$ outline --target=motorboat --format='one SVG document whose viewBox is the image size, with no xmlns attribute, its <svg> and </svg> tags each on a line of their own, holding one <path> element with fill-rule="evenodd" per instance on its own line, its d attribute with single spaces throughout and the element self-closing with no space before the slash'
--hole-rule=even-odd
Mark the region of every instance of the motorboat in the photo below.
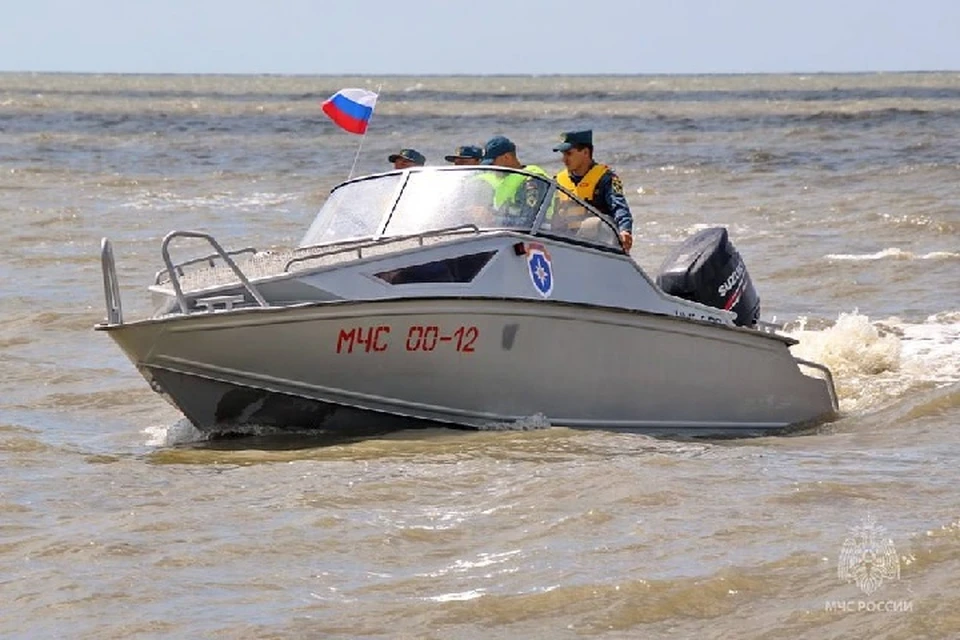
<svg viewBox="0 0 960 640">
<path fill-rule="evenodd" d="M 221 435 L 259 426 L 351 433 L 395 419 L 481 429 L 508 426 L 535 419 L 554 426 L 632 431 L 669 436 L 748 436 L 819 423 L 836 417 L 837 399 L 829 368 L 791 355 L 795 340 L 761 318 L 759 298 L 743 262 L 723 227 L 706 229 L 675 248 L 653 279 L 624 249 L 614 222 L 551 180 L 525 171 L 485 166 L 411 168 L 350 179 L 333 188 L 297 247 L 288 249 L 225 248 L 206 231 L 173 230 L 164 237 L 159 251 L 164 264 L 149 287 L 154 311 L 148 318 L 124 320 L 112 244 L 105 237 L 100 245 L 107 318 L 94 328 L 111 336 L 154 390 L 169 400 L 202 432 Z M 174 262 L 171 245 L 208 243 L 201 255 Z M 513 180 L 524 197 L 498 203 L 494 187 Z"/>
</svg>

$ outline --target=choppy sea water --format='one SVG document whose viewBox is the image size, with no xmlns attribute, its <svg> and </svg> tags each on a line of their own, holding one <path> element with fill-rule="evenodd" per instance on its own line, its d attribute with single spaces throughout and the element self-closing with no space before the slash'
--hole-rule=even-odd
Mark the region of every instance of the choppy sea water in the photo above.
<svg viewBox="0 0 960 640">
<path fill-rule="evenodd" d="M 698 638 L 947 638 L 960 636 L 960 512 L 956 495 L 960 438 L 960 73 L 850 75 L 566 77 L 435 77 L 127 76 L 0 74 L 0 502 L 0 634 L 5 637 Z M 90 329 L 104 314 L 98 254 L 101 236 L 114 240 L 126 317 L 148 313 L 147 286 L 160 266 L 159 241 L 172 228 L 205 230 L 230 246 L 282 247 L 297 242 L 330 188 L 350 174 L 384 170 L 389 152 L 412 145 L 437 164 L 455 147 L 503 133 L 517 141 L 521 160 L 557 170 L 560 161 L 550 150 L 561 130 L 593 127 L 598 157 L 621 173 L 636 220 L 634 258 L 652 273 L 675 243 L 703 226 L 727 225 L 761 296 L 763 311 L 801 340 L 796 354 L 827 363 L 836 377 L 843 415 L 814 432 L 791 437 L 690 442 L 547 427 L 537 418 L 508 432 L 410 431 L 354 442 L 266 435 L 207 443 L 147 386 L 109 338 Z M 381 87 L 381 98 L 362 146 L 323 117 L 317 103 L 345 86 Z M 837 570 L 851 556 L 858 574 Z M 887 559 L 869 566 L 866 550 Z"/>
</svg>

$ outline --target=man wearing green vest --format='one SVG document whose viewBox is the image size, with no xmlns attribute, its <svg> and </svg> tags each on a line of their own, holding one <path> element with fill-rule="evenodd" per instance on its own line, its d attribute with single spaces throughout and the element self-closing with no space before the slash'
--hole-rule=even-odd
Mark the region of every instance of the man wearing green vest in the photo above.
<svg viewBox="0 0 960 640">
<path fill-rule="evenodd" d="M 524 227 L 536 213 L 544 196 L 549 189 L 549 183 L 520 175 L 495 172 L 491 172 L 483 178 L 492 186 L 494 194 L 494 207 L 509 217 L 519 218 Z M 482 164 L 524 170 L 544 177 L 549 181 L 550 175 L 539 166 L 522 164 L 517 157 L 515 144 L 504 136 L 495 136 L 485 144 Z"/>
<path fill-rule="evenodd" d="M 593 148 L 592 130 L 566 132 L 561 135 L 561 143 L 552 150 L 563 152 L 563 162 L 566 168 L 557 174 L 556 179 L 558 184 L 587 202 L 601 212 L 612 217 L 619 230 L 621 243 L 628 253 L 632 246 L 632 215 L 624 193 L 622 182 L 615 172 L 608 166 L 595 162 L 593 158 Z"/>
</svg>

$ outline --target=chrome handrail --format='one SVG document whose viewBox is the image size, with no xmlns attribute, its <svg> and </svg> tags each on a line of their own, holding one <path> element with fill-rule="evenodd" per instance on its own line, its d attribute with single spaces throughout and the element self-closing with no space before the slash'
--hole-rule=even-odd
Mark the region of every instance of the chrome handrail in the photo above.
<svg viewBox="0 0 960 640">
<path fill-rule="evenodd" d="M 834 410 L 838 410 L 839 408 L 838 398 L 837 397 L 832 374 L 828 367 L 824 365 L 794 356 L 794 360 L 800 364 L 807 366 L 820 371 L 825 374 L 829 392 Z"/>
<path fill-rule="evenodd" d="M 472 230 L 475 235 L 480 232 L 479 226 L 474 223 L 462 223 L 462 224 L 435 230 L 425 232 L 418 234 L 413 234 L 403 237 L 398 238 L 398 240 L 416 238 L 418 238 L 420 246 L 423 246 L 423 240 L 428 237 L 440 236 L 455 231 Z"/>
<path fill-rule="evenodd" d="M 362 250 L 374 246 L 380 246 L 408 240 L 415 239 L 419 240 L 419 246 L 423 246 L 423 242 L 425 238 L 462 230 L 472 230 L 474 234 L 480 233 L 480 228 L 474 223 L 465 223 L 456 226 L 420 233 L 368 241 L 361 244 L 325 252 L 322 247 L 318 247 L 318 252 L 309 255 L 292 258 L 284 265 L 284 272 L 288 272 L 291 265 L 300 262 L 356 251 L 358 260 L 363 258 Z"/>
<path fill-rule="evenodd" d="M 112 245 L 108 238 L 103 237 L 101 241 L 101 262 L 106 308 L 107 314 L 106 319 L 108 324 L 113 325 L 122 324 L 122 308 L 119 288 Z"/>
<path fill-rule="evenodd" d="M 166 265 L 180 310 L 184 314 L 190 313 L 177 273 L 169 254 L 169 244 L 175 237 L 202 239 L 208 242 L 231 269 L 245 288 L 261 307 L 269 306 L 265 299 L 239 268 L 230 256 L 210 234 L 192 231 L 172 231 L 164 237 L 161 247 L 162 257 Z"/>
<path fill-rule="evenodd" d="M 188 260 L 175 264 L 174 267 L 181 277 L 184 275 L 184 267 L 204 262 L 208 263 L 210 267 L 215 267 L 214 259 L 219 255 L 216 252 L 208 255 Z M 258 250 L 254 247 L 244 247 L 246 248 L 225 252 L 231 256 L 235 256 L 247 253 L 256 254 Z M 162 276 L 169 273 L 168 269 L 159 270 L 155 275 L 155 285 L 160 285 Z"/>
<path fill-rule="evenodd" d="M 287 261 L 283 269 L 284 274 L 285 273 L 289 272 L 289 268 L 296 263 L 341 254 L 348 253 L 356 251 L 358 259 L 362 257 L 360 251 L 360 247 L 354 246 L 326 252 L 322 250 L 308 255 L 295 257 Z"/>
</svg>

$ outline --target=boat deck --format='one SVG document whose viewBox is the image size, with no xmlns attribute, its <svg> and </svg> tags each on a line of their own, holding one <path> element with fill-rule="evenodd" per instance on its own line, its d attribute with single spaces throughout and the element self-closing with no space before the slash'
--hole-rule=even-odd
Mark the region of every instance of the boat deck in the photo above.
<svg viewBox="0 0 960 640">
<path fill-rule="evenodd" d="M 259 251 L 251 247 L 229 253 L 236 265 L 251 282 L 285 275 L 308 269 L 314 269 L 397 252 L 450 241 L 463 237 L 462 233 L 439 235 L 423 235 L 383 240 L 365 240 L 352 243 L 291 249 L 269 250 Z M 187 293 L 240 284 L 240 280 L 233 268 L 222 260 L 217 253 L 174 264 L 183 291 Z M 168 268 L 157 272 L 153 290 L 174 295 Z"/>
</svg>

